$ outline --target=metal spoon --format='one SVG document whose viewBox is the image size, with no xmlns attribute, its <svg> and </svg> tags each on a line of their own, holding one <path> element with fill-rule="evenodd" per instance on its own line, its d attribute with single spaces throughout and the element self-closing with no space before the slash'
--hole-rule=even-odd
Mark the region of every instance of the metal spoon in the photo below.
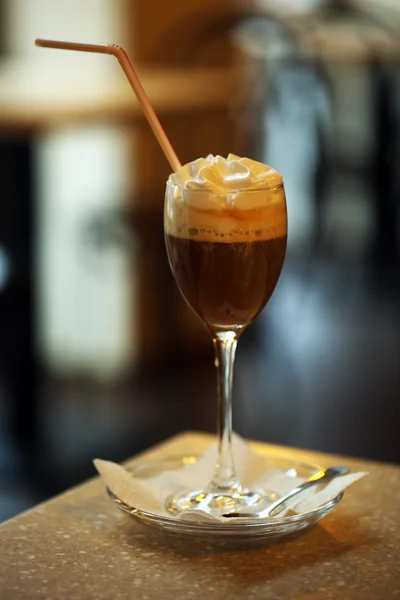
<svg viewBox="0 0 400 600">
<path fill-rule="evenodd" d="M 223 517 L 230 518 L 262 518 L 270 516 L 282 504 L 294 496 L 313 486 L 323 482 L 327 482 L 335 477 L 344 475 L 349 472 L 349 468 L 345 466 L 335 466 L 319 472 L 308 480 L 304 482 L 281 497 L 270 505 L 265 509 L 257 513 L 239 512 L 234 512 L 222 514 Z"/>
</svg>

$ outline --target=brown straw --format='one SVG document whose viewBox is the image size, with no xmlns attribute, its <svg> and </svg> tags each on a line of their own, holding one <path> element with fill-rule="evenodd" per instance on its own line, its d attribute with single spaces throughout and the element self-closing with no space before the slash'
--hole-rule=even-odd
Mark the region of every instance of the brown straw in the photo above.
<svg viewBox="0 0 400 600">
<path fill-rule="evenodd" d="M 103 44 L 96 44 L 69 42 L 40 39 L 35 39 L 35 45 L 41 47 L 107 54 L 115 56 L 119 62 L 135 93 L 143 109 L 145 115 L 153 132 L 174 172 L 180 168 L 181 164 L 160 122 L 142 85 L 131 63 L 127 54 L 123 48 L 117 45 L 111 44 L 107 45 Z"/>
</svg>

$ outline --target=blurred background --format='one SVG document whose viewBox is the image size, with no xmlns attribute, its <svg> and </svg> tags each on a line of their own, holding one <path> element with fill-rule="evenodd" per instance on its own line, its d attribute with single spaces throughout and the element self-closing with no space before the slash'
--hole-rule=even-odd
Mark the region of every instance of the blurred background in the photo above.
<svg viewBox="0 0 400 600">
<path fill-rule="evenodd" d="M 32 42 L 38 37 L 121 44 L 128 50 L 182 163 L 210 153 L 245 155 L 272 165 L 284 174 L 289 212 L 289 249 L 282 277 L 268 307 L 242 337 L 238 348 L 234 390 L 234 429 L 250 439 L 400 463 L 400 276 L 399 272 L 400 120 L 400 6 L 397 0 L 149 0 L 145 2 L 124 0 L 0 0 L 0 521 L 93 475 L 92 458 L 124 459 L 175 433 L 190 429 L 214 432 L 216 425 L 215 377 L 210 339 L 180 297 L 169 269 L 164 246 L 162 221 L 164 186 L 169 170 L 116 60 L 110 57 L 37 49 Z"/>
</svg>

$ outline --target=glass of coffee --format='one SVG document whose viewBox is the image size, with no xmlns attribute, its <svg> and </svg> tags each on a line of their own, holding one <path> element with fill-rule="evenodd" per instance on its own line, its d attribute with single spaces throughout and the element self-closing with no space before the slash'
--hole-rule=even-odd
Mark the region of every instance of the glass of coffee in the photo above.
<svg viewBox="0 0 400 600">
<path fill-rule="evenodd" d="M 264 489 L 246 489 L 236 475 L 231 445 L 231 397 L 234 357 L 239 336 L 263 309 L 271 296 L 279 278 L 285 258 L 287 233 L 287 217 L 284 187 L 281 176 L 271 168 L 256 162 L 231 155 L 227 159 L 211 156 L 182 167 L 181 171 L 169 177 L 166 188 L 164 223 L 167 252 L 174 277 L 184 298 L 211 334 L 215 350 L 218 390 L 218 454 L 212 480 L 206 489 L 187 490 L 167 500 L 167 509 L 176 516 L 183 510 L 200 508 L 214 516 L 242 510 L 256 513 L 269 505 L 275 496 Z"/>
</svg>

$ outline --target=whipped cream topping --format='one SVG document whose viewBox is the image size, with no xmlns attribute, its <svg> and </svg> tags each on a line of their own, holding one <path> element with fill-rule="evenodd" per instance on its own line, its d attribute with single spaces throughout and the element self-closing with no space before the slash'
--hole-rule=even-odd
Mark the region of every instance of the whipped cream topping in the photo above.
<svg viewBox="0 0 400 600">
<path fill-rule="evenodd" d="M 201 241 L 214 241 L 228 243 L 238 241 L 266 240 L 286 235 L 287 223 L 285 195 L 282 183 L 282 176 L 271 167 L 253 160 L 229 154 L 227 158 L 210 155 L 182 166 L 177 172 L 170 175 L 166 191 L 165 214 L 164 222 L 166 233 L 174 236 Z"/>
<path fill-rule="evenodd" d="M 200 158 L 184 165 L 176 172 L 170 175 L 169 180 L 171 184 L 188 190 L 192 189 L 209 190 L 218 194 L 233 191 L 255 190 L 280 185 L 282 181 L 282 177 L 276 170 L 269 166 L 251 159 L 230 154 L 226 158 L 210 154 L 205 158 Z"/>
</svg>

